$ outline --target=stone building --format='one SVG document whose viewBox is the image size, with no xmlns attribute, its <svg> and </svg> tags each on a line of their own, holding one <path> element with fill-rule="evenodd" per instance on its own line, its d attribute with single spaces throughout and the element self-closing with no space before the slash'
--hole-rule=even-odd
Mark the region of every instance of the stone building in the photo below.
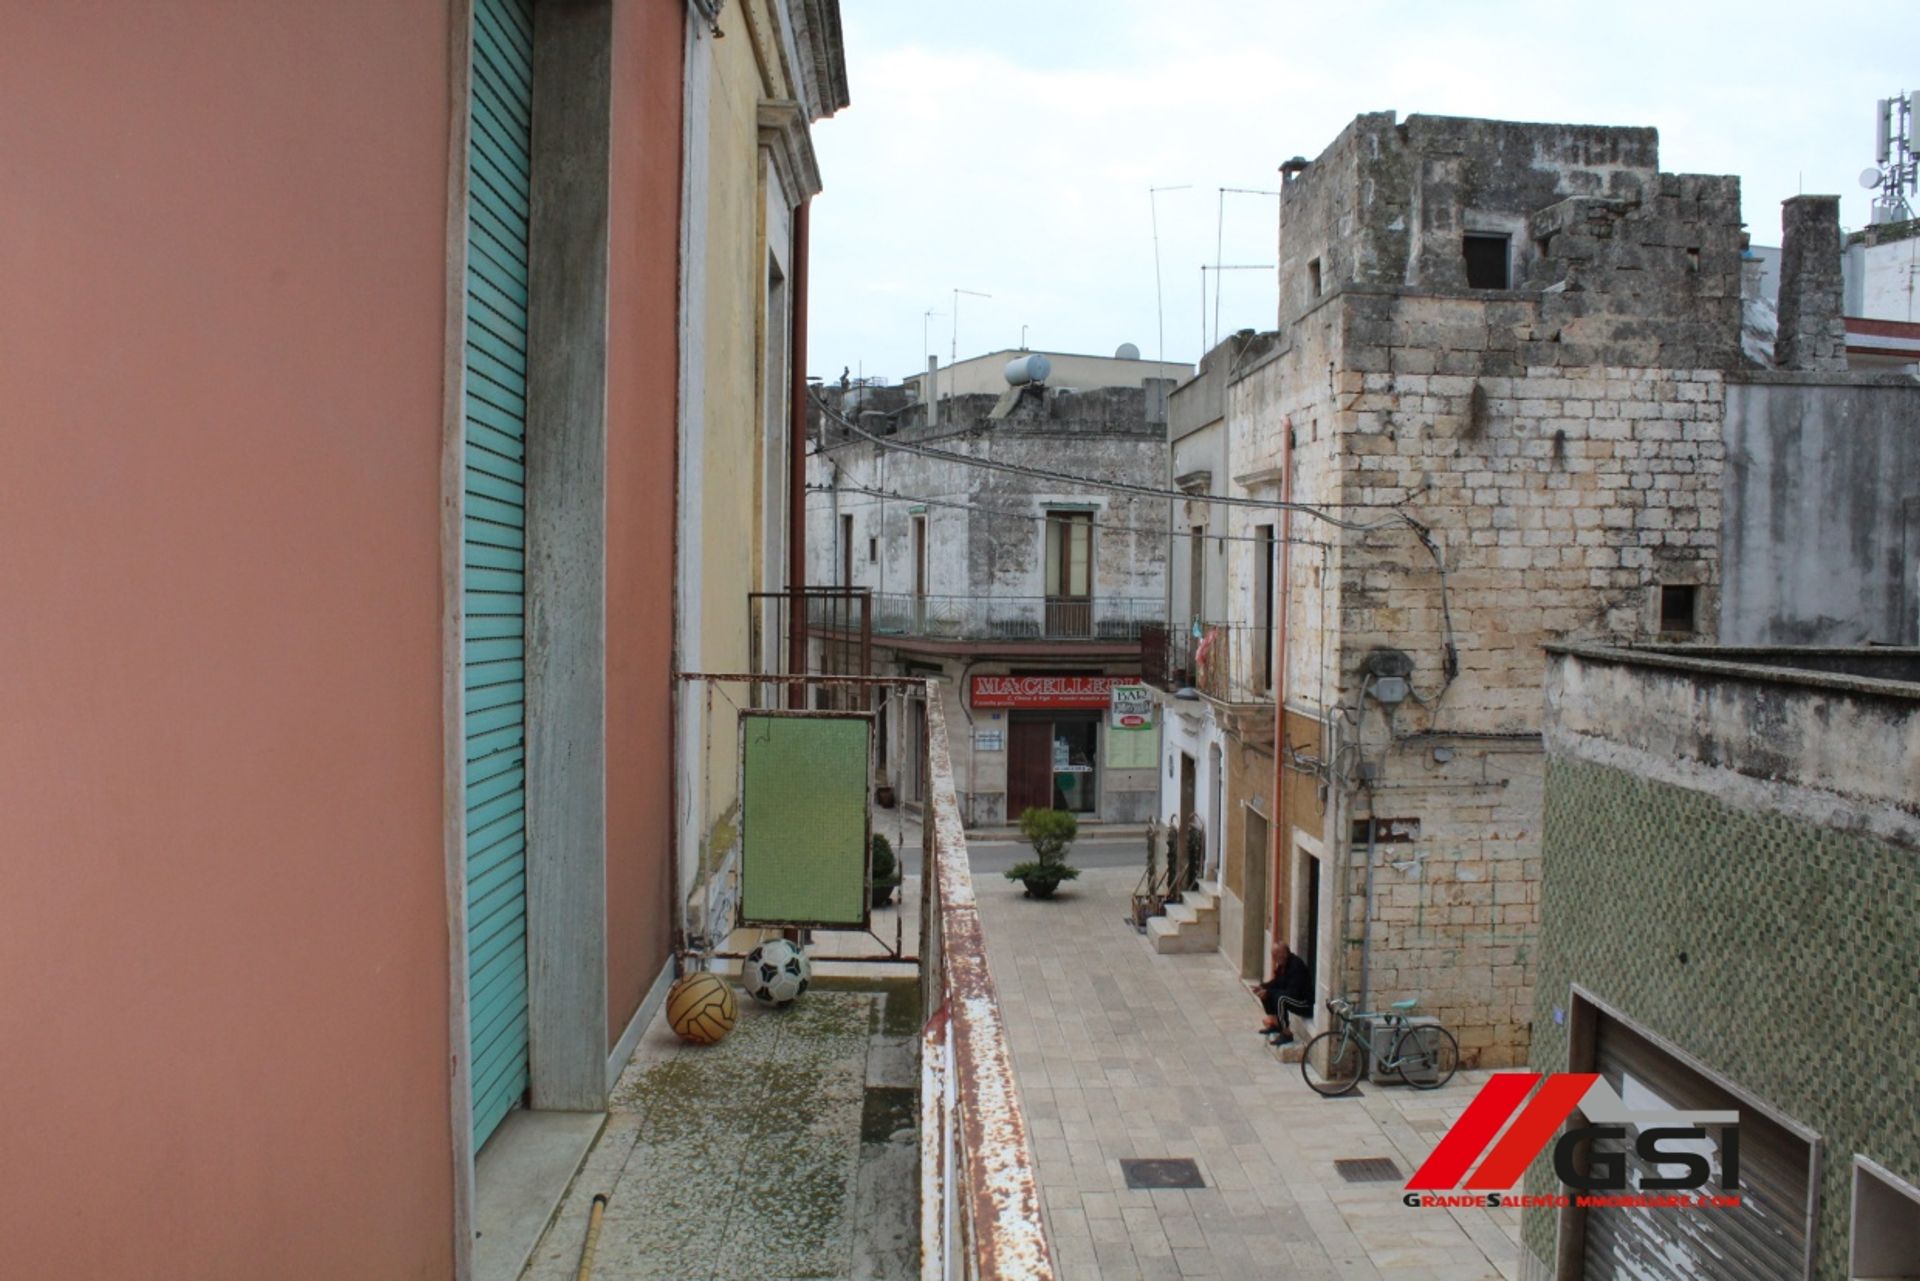
<svg viewBox="0 0 1920 1281">
<path fill-rule="evenodd" d="M 1282 936 L 1313 966 L 1318 1026 L 1328 997 L 1345 994 L 1367 1004 L 1413 995 L 1457 1032 L 1466 1061 L 1492 1066 L 1523 1062 L 1530 1034 L 1540 887 L 1542 645 L 1557 638 L 1712 639 L 1718 616 L 1721 430 L 1727 374 L 1740 365 L 1740 204 L 1736 178 L 1660 173 L 1653 129 L 1527 124 L 1384 113 L 1359 116 L 1315 161 L 1284 165 L 1279 238 L 1280 327 L 1270 351 L 1234 369 L 1224 404 L 1233 495 L 1270 505 L 1234 508 L 1225 556 L 1229 621 L 1256 625 L 1276 598 L 1272 704 L 1282 709 L 1280 768 L 1229 802 L 1245 833 L 1271 831 L 1271 855 L 1222 862 L 1222 906 L 1239 901 L 1242 929 L 1222 945 L 1241 964 Z"/>
<path fill-rule="evenodd" d="M 1167 500 L 1078 484 L 1079 476 L 1158 490 L 1165 485 L 1167 379 L 1072 392 L 1037 382 L 992 395 L 962 394 L 941 400 L 936 424 L 927 423 L 927 406 L 903 388 L 862 390 L 860 396 L 821 395 L 809 472 L 808 519 L 809 582 L 871 592 L 872 669 L 878 674 L 922 674 L 941 678 L 962 815 L 969 826 L 1010 824 L 1028 806 L 1065 808 L 1094 821 L 1128 823 L 1148 820 L 1157 808 L 1157 734 L 1151 724 L 1125 729 L 1108 717 L 1109 685 L 1139 682 L 1141 627 L 1164 619 Z M 920 800 L 924 707 L 897 697 L 880 709 L 878 781 L 909 805 Z M 814 646 L 840 644 L 855 622 L 816 618 Z"/>
<path fill-rule="evenodd" d="M 1920 779 L 1920 648 L 1565 647 L 1553 649 L 1546 666 L 1545 890 L 1535 966 L 1536 1019 L 1531 1062 L 1537 1072 L 1598 1072 L 1631 1107 L 1735 1112 L 1740 1207 L 1704 1212 L 1569 1207 L 1525 1211 L 1523 1277 L 1726 1276 L 1749 1278 L 1910 1276 L 1920 1255 L 1920 1134 L 1910 1046 L 1919 1033 Z M 1720 1194 L 1732 1149 L 1725 1126 L 1694 1142 Z M 1528 1172 L 1526 1193 L 1564 1194 L 1547 1155 Z M 1626 1156 L 1637 1187 L 1647 1164 Z M 1595 1151 L 1624 1149 L 1618 1140 L 1598 1139 Z"/>
</svg>

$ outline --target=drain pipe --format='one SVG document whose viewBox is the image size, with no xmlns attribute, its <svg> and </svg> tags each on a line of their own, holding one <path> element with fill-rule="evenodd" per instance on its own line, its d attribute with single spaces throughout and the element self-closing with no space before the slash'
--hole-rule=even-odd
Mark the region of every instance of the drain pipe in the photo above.
<svg viewBox="0 0 1920 1281">
<path fill-rule="evenodd" d="M 1366 858 L 1367 862 L 1364 881 L 1362 939 L 1358 995 L 1359 1008 L 1364 1011 L 1369 1008 L 1371 935 L 1374 912 L 1375 867 L 1377 860 L 1377 829 L 1375 797 L 1373 788 L 1371 782 L 1365 787 L 1368 800 Z"/>
<path fill-rule="evenodd" d="M 806 369 L 807 358 L 810 232 L 810 200 L 803 200 L 793 212 L 790 258 L 790 345 L 788 517 L 788 672 L 801 675 L 807 671 L 809 646 L 806 593 L 807 566 L 806 453 L 808 416 Z M 788 685 L 788 708 L 806 707 L 806 687 L 796 682 Z"/>
</svg>

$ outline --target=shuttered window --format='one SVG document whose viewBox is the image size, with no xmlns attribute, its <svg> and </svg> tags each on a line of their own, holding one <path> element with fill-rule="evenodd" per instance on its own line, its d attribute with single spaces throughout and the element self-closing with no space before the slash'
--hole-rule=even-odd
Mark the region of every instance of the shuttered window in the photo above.
<svg viewBox="0 0 1920 1281">
<path fill-rule="evenodd" d="M 1603 1016 L 1598 1019 L 1597 1068 L 1630 1109 L 1733 1110 L 1740 1114 L 1739 1163 L 1741 1204 L 1737 1209 L 1595 1208 L 1585 1211 L 1583 1277 L 1627 1281 L 1651 1277 L 1685 1277 L 1711 1281 L 1780 1281 L 1808 1276 L 1807 1239 L 1811 1192 L 1811 1144 L 1617 1021 Z M 1646 1176 L 1675 1173 L 1654 1168 L 1634 1154 L 1631 1132 L 1625 1141 L 1597 1141 L 1596 1150 L 1624 1151 L 1634 1190 Z M 1715 1182 L 1701 1193 L 1718 1195 L 1721 1156 L 1703 1151 L 1715 1171 Z M 1699 1141 L 1717 1150 L 1717 1139 Z"/>
<path fill-rule="evenodd" d="M 531 121 L 532 11 L 526 0 L 474 0 L 467 248 L 463 598 L 468 980 L 473 1131 L 476 1150 L 522 1097 L 529 1079 L 526 911 L 524 644 L 525 462 Z"/>
</svg>

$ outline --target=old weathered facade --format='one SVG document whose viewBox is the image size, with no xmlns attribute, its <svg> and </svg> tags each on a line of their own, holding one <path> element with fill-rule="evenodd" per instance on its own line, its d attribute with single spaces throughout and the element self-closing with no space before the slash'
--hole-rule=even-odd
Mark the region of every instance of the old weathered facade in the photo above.
<svg viewBox="0 0 1920 1281">
<path fill-rule="evenodd" d="M 1277 592 L 1275 700 L 1287 710 L 1280 778 L 1231 804 L 1255 808 L 1274 833 L 1266 906 L 1223 944 L 1234 958 L 1255 953 L 1247 933 L 1286 938 L 1313 963 L 1318 998 L 1345 993 L 1370 1004 L 1413 995 L 1457 1033 L 1466 1061 L 1498 1066 L 1523 1060 L 1530 1035 L 1540 871 L 1542 644 L 1561 637 L 1711 639 L 1716 620 L 1723 383 L 1740 358 L 1740 218 L 1737 179 L 1660 173 L 1654 131 L 1373 114 L 1359 117 L 1317 160 L 1284 166 L 1279 255 L 1281 325 L 1274 350 L 1235 373 L 1225 407 L 1235 494 L 1273 504 L 1234 510 L 1227 554 L 1230 618 L 1255 623 L 1262 591 Z M 1269 571 L 1257 538 L 1270 530 L 1282 551 Z"/>
<path fill-rule="evenodd" d="M 1108 685 L 1139 679 L 1141 627 L 1164 617 L 1167 500 L 1084 485 L 1080 476 L 1158 489 L 1165 484 L 1166 379 L 1077 392 L 1032 383 L 999 396 L 961 395 L 943 399 L 932 427 L 924 405 L 899 388 L 839 398 L 821 412 L 808 492 L 809 582 L 871 591 L 874 671 L 940 677 L 963 819 L 972 826 L 1011 824 L 1025 807 L 1060 807 L 1108 822 L 1145 822 L 1157 807 L 1157 737 L 1151 727 L 1116 729 L 1106 715 Z M 879 782 L 907 804 L 918 803 L 921 769 L 913 754 L 925 713 L 914 700 L 895 699 L 883 709 Z"/>
<path fill-rule="evenodd" d="M 1920 649 L 1857 648 L 1557 647 L 1547 662 L 1545 894 L 1538 943 L 1533 1067 L 1540 1072 L 1598 1072 L 1632 1106 L 1730 1111 L 1737 1116 L 1740 1207 L 1708 1212 L 1529 1208 L 1524 1223 L 1523 1276 L 1545 1280 L 1629 1275 L 1847 1278 L 1909 1275 L 1920 1254 L 1920 1146 L 1910 1046 L 1920 1027 L 1913 977 L 1920 972 L 1920 774 Z M 1699 1147 L 1718 1193 L 1731 1157 L 1730 1127 L 1709 1131 Z M 1565 1192 L 1544 1153 L 1525 1181 L 1533 1195 Z M 1652 1171 L 1629 1157 L 1636 1180 Z"/>
</svg>

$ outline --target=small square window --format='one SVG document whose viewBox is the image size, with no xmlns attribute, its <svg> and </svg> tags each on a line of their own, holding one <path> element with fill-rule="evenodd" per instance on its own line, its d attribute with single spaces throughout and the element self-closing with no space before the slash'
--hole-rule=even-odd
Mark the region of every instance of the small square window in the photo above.
<svg viewBox="0 0 1920 1281">
<path fill-rule="evenodd" d="M 1468 288 L 1505 290 L 1510 287 L 1510 239 L 1507 235 L 1490 233 L 1467 233 L 1462 240 L 1466 266 Z"/>
<path fill-rule="evenodd" d="M 1659 631 L 1664 635 L 1694 635 L 1697 631 L 1697 604 L 1698 588 L 1693 585 L 1666 584 L 1660 588 L 1659 611 Z"/>
<path fill-rule="evenodd" d="M 1317 298 L 1322 295 L 1322 267 L 1320 259 L 1315 259 L 1310 261 L 1307 267 L 1310 297 Z"/>
</svg>

